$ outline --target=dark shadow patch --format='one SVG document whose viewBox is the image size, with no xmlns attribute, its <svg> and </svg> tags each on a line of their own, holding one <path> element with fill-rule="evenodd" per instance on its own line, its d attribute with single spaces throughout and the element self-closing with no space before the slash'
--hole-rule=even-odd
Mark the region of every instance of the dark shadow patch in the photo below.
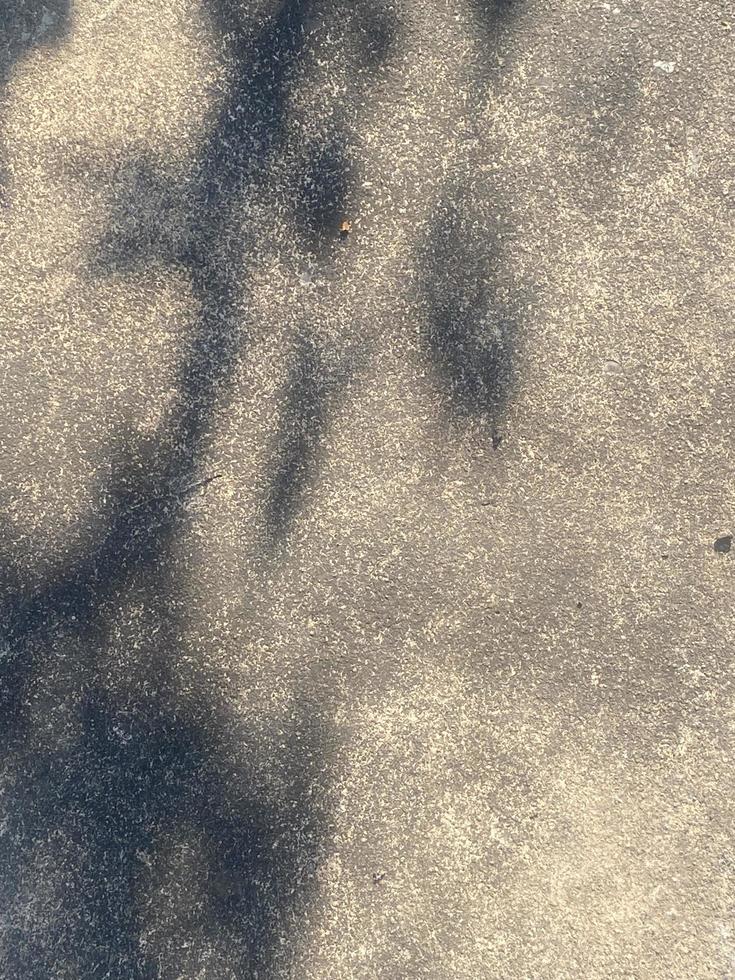
<svg viewBox="0 0 735 980">
<path fill-rule="evenodd" d="M 419 246 L 418 265 L 426 314 L 419 336 L 421 349 L 434 377 L 445 393 L 448 415 L 457 420 L 473 417 L 490 425 L 490 444 L 497 450 L 503 438 L 495 429 L 513 388 L 523 304 L 505 266 L 504 253 L 509 224 L 502 199 L 476 198 L 477 167 L 485 167 L 485 157 L 478 157 L 476 122 L 490 93 L 498 88 L 514 24 L 527 5 L 521 0 L 468 0 L 465 10 L 469 13 L 473 50 L 464 82 L 467 111 L 455 124 L 456 134 L 469 140 L 460 142 L 454 177 L 446 187 L 426 240 Z"/>
<path fill-rule="evenodd" d="M 243 195 L 257 193 L 259 186 L 275 170 L 287 146 L 288 103 L 300 64 L 314 33 L 330 25 L 326 14 L 342 13 L 337 26 L 360 59 L 389 51 L 396 25 L 384 9 L 360 5 L 343 9 L 340 4 L 282 2 L 276 15 L 253 32 L 246 31 L 237 9 L 223 0 L 211 0 L 211 16 L 225 44 L 229 88 L 210 136 L 202 145 L 189 180 L 172 186 L 148 160 L 129 161 L 116 171 L 108 234 L 101 240 L 91 262 L 91 271 L 98 276 L 155 261 L 179 265 L 191 281 L 201 312 L 181 378 L 181 388 L 186 392 L 171 441 L 193 449 L 202 434 L 195 431 L 201 410 L 188 419 L 185 405 L 212 401 L 223 386 L 214 378 L 229 376 L 239 348 L 237 294 L 246 275 L 241 265 L 248 248 L 241 229 L 232 215 Z M 325 423 L 326 391 L 336 380 L 318 380 L 313 358 L 319 356 L 312 342 L 298 342 L 293 366 L 282 396 L 284 403 L 266 506 L 266 539 L 281 540 L 297 514 L 299 497 L 316 465 L 314 451 Z M 318 260 L 327 260 L 344 237 L 340 232 L 349 204 L 351 180 L 344 138 L 339 130 L 308 145 L 300 169 L 287 179 L 294 189 L 294 223 L 303 247 Z"/>
<path fill-rule="evenodd" d="M 421 344 L 436 374 L 447 390 L 454 413 L 460 416 L 473 415 L 495 422 L 508 400 L 514 378 L 514 356 L 520 322 L 520 299 L 513 296 L 511 285 L 503 279 L 500 253 L 491 231 L 474 228 L 453 205 L 444 205 L 433 227 L 422 270 L 424 295 L 427 301 L 427 320 L 421 332 Z"/>
<path fill-rule="evenodd" d="M 470 0 L 470 6 L 473 12 L 488 30 L 492 32 L 504 23 L 519 15 L 521 11 L 527 4 L 527 0 Z"/>
<path fill-rule="evenodd" d="M 365 19 L 360 32 L 361 36 L 360 48 L 361 58 L 364 65 L 369 68 L 374 68 L 387 62 L 392 56 L 396 49 L 396 41 L 399 33 L 400 25 L 398 6 L 375 2 L 367 4 Z"/>
<path fill-rule="evenodd" d="M 54 904 L 15 933 L 6 953 L 9 976 L 159 977 L 163 955 L 175 958 L 190 939 L 184 925 L 171 949 L 146 948 L 145 897 L 154 885 L 146 859 L 185 827 L 192 828 L 205 861 L 196 914 L 214 943 L 224 932 L 229 952 L 221 968 L 241 977 L 267 969 L 286 938 L 312 876 L 324 824 L 309 773 L 322 755 L 316 735 L 285 746 L 274 764 L 289 781 L 286 799 L 271 798 L 254 769 L 233 765 L 247 733 L 231 729 L 217 693 L 220 681 L 202 666 L 197 683 L 182 702 L 170 669 L 181 653 L 175 627 L 179 533 L 185 525 L 187 500 L 204 485 L 207 441 L 217 403 L 227 390 L 243 343 L 235 298 L 240 287 L 243 241 L 232 215 L 242 188 L 257 186 L 262 166 L 281 143 L 291 66 L 303 46 L 302 20 L 310 4 L 288 2 L 252 36 L 246 37 L 230 3 L 212 3 L 213 18 L 228 48 L 230 84 L 214 126 L 201 145 L 191 181 L 169 190 L 146 160 L 133 161 L 121 178 L 123 190 L 110 215 L 111 229 L 92 258 L 94 276 L 156 260 L 184 265 L 200 312 L 179 367 L 176 399 L 164 427 L 147 444 L 125 455 L 100 493 L 100 511 L 87 520 L 102 528 L 93 547 L 71 547 L 65 562 L 41 584 L 9 564 L 2 604 L 4 630 L 0 676 L 0 717 L 12 787 L 6 798 L 9 831 L 0 837 L 4 867 L 15 869 L 3 880 L 3 906 L 20 921 L 50 888 Z M 129 662 L 110 680 L 104 666 L 112 623 L 135 607 L 146 609 L 146 631 L 157 640 L 142 643 L 144 660 L 131 648 Z M 41 699 L 66 711 L 68 736 L 58 748 L 41 735 L 36 707 Z M 168 915 L 187 921 L 187 894 L 177 894 Z M 128 721 L 125 736 L 115 734 L 122 703 Z M 38 867 L 39 855 L 46 854 L 48 867 Z M 200 967 L 208 951 L 200 948 Z"/>
<path fill-rule="evenodd" d="M 157 260 L 182 263 L 194 281 L 201 302 L 211 303 L 212 297 L 227 301 L 235 281 L 239 281 L 240 262 L 236 260 L 245 247 L 231 215 L 242 192 L 253 192 L 267 176 L 270 164 L 286 139 L 286 115 L 293 74 L 306 42 L 305 24 L 314 5 L 310 0 L 287 0 L 254 31 L 238 5 L 225 0 L 208 0 L 207 5 L 215 35 L 222 44 L 226 86 L 216 117 L 196 155 L 189 179 L 173 184 L 148 160 L 134 157 L 118 168 L 113 179 L 114 194 L 109 217 L 109 230 L 91 259 L 91 270 L 97 275 Z"/>
<path fill-rule="evenodd" d="M 326 826 L 313 788 L 323 765 L 323 749 L 315 728 L 298 719 L 288 743 L 280 748 L 277 770 L 285 788 L 272 788 L 247 749 L 247 733 L 228 714 L 219 676 L 200 663 L 195 687 L 183 693 L 171 670 L 183 652 L 177 639 L 176 582 L 166 569 L 176 565 L 176 552 L 162 546 L 158 562 L 128 567 L 128 577 L 105 602 L 103 589 L 96 596 L 99 607 L 74 606 L 84 619 L 53 606 L 50 623 L 33 638 L 44 645 L 47 669 L 26 689 L 28 704 L 35 707 L 36 725 L 23 739 L 19 728 L 5 737 L 5 803 L 0 855 L 5 872 L 0 883 L 0 899 L 9 923 L 2 975 L 32 978 L 106 976 L 119 978 L 194 975 L 207 963 L 217 976 L 266 976 L 312 886 Z M 133 610 L 142 606 L 147 614 L 140 628 L 132 627 L 122 664 L 109 661 L 109 632 L 113 622 L 132 623 Z M 56 712 L 61 698 L 69 718 L 64 731 L 44 731 L 43 711 Z M 173 884 L 169 851 L 180 844 L 190 851 Z"/>
<path fill-rule="evenodd" d="M 527 0 L 469 0 L 469 8 L 477 28 L 478 53 L 480 78 L 483 86 L 497 81 L 505 70 L 504 65 L 507 60 L 507 54 L 501 54 L 501 50 L 507 41 L 516 21 L 528 6 Z"/>
<path fill-rule="evenodd" d="M 187 521 L 186 503 L 210 485 L 206 478 L 193 480 L 198 440 L 207 427 L 219 365 L 193 354 L 182 391 L 188 393 L 173 432 L 183 440 L 182 457 L 155 444 L 125 453 L 133 458 L 107 490 L 106 529 L 95 549 L 73 549 L 64 566 L 42 584 L 31 586 L 19 568 L 7 570 L 2 606 L 3 658 L 0 667 L 0 705 L 6 781 L 4 833 L 0 834 L 0 861 L 7 870 L 0 885 L 0 902 L 11 923 L 3 966 L 6 975 L 34 978 L 108 975 L 121 978 L 195 974 L 207 963 L 220 963 L 215 976 L 266 976 L 312 887 L 326 826 L 316 789 L 324 752 L 317 730 L 299 718 L 273 765 L 288 789 L 275 794 L 247 746 L 248 730 L 229 716 L 221 677 L 203 660 L 183 688 L 174 671 L 183 654 L 179 624 L 181 554 L 177 543 Z M 190 880 L 171 884 L 171 870 L 159 856 L 183 837 L 196 856 Z M 110 662 L 111 635 L 116 623 L 131 633 L 118 661 Z M 61 711 L 67 720 L 46 730 L 44 719 Z M 163 892 L 165 908 L 151 909 L 152 896 Z M 303 716 L 318 717 L 318 707 L 304 708 Z M 136 610 L 144 611 L 135 627 Z"/>
<path fill-rule="evenodd" d="M 149 159 L 135 157 L 124 161 L 116 170 L 111 186 L 111 195 L 106 232 L 99 240 L 90 262 L 90 271 L 95 275 L 105 275 L 120 272 L 128 272 L 147 263 L 164 260 L 168 262 L 186 266 L 193 257 L 195 231 L 191 211 L 191 190 L 171 183 Z M 110 179 L 100 165 L 97 176 L 101 182 Z M 92 169 L 86 160 L 85 169 Z"/>
<path fill-rule="evenodd" d="M 0 55 L 3 72 L 7 73 L 10 66 L 22 58 L 32 46 L 57 42 L 65 35 L 70 9 L 69 0 L 1 0 L 0 5 Z"/>
<path fill-rule="evenodd" d="M 224 40 L 228 70 L 228 90 L 210 137 L 204 146 L 196 168 L 196 181 L 202 205 L 210 206 L 235 190 L 251 183 L 256 176 L 254 166 L 261 168 L 284 141 L 287 107 L 294 70 L 304 50 L 307 38 L 306 25 L 315 5 L 314 0 L 282 0 L 274 17 L 267 19 L 255 33 L 250 30 L 238 6 L 227 0 L 208 0 L 207 4 L 216 34 Z"/>
</svg>

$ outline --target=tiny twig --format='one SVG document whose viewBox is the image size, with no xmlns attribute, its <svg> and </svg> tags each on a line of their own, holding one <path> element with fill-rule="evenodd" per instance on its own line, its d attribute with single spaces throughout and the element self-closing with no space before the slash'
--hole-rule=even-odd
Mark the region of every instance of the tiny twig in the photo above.
<svg viewBox="0 0 735 980">
<path fill-rule="evenodd" d="M 215 474 L 211 476 L 187 485 L 174 492 L 171 496 L 176 499 L 180 499 L 189 493 L 205 487 L 217 480 L 222 478 L 225 474 Z M 159 500 L 164 498 L 168 495 L 164 491 L 152 495 L 149 499 L 140 501 L 127 508 L 127 511 L 133 511 L 147 505 L 153 500 Z"/>
<path fill-rule="evenodd" d="M 211 476 L 187 485 L 177 492 L 176 496 L 182 496 L 188 493 L 205 487 L 217 480 L 223 478 L 224 474 L 215 474 Z"/>
</svg>

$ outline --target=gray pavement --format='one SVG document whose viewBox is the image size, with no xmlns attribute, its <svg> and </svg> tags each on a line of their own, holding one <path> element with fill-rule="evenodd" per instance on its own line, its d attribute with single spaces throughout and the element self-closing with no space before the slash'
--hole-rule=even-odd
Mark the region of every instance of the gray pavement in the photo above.
<svg viewBox="0 0 735 980">
<path fill-rule="evenodd" d="M 0 976 L 9 980 L 316 978 L 320 979 L 735 978 L 733 715 L 733 222 L 733 7 L 730 0 L 475 0 L 46 0 L 0 0 L 0 734 Z"/>
</svg>

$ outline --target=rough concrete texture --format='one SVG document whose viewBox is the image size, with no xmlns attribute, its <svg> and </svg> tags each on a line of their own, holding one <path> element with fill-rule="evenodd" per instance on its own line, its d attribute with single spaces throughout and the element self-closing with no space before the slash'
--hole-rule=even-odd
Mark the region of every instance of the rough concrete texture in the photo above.
<svg viewBox="0 0 735 980">
<path fill-rule="evenodd" d="M 51 0 L 0 2 L 0 323 L 2 330 L 0 773 L 0 976 L 10 978 L 246 978 L 688 978 L 735 978 L 733 735 L 733 440 L 733 22 L 732 0 Z"/>
</svg>

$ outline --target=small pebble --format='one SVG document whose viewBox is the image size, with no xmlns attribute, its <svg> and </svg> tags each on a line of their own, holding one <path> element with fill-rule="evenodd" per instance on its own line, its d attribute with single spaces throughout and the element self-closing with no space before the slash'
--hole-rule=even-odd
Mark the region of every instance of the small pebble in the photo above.
<svg viewBox="0 0 735 980">
<path fill-rule="evenodd" d="M 730 552 L 732 543 L 732 535 L 725 535 L 716 539 L 714 543 L 714 552 L 721 554 L 725 554 Z"/>
<path fill-rule="evenodd" d="M 618 374 L 622 373 L 622 369 L 621 365 L 618 361 L 612 360 L 608 360 L 604 362 L 603 369 L 604 373 L 609 374 Z"/>
</svg>

